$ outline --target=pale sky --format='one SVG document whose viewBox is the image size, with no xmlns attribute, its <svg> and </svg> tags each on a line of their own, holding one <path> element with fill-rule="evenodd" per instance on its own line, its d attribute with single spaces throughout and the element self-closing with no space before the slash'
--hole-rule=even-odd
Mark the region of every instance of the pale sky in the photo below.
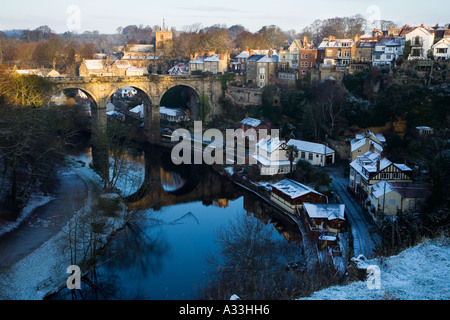
<svg viewBox="0 0 450 320">
<path fill-rule="evenodd" d="M 411 0 L 319 0 L 312 1 L 296 0 L 275 1 L 271 0 L 248 1 L 240 0 L 213 1 L 197 0 L 135 0 L 131 1 L 119 0 L 62 0 L 58 1 L 42 0 L 38 1 L 22 0 L 0 0 L 0 30 L 23 29 L 34 29 L 42 25 L 47 25 L 58 33 L 76 30 L 80 32 L 97 30 L 101 33 L 115 33 L 118 27 L 130 25 L 161 25 L 164 17 L 167 26 L 182 30 L 184 26 L 200 23 L 205 27 L 215 24 L 225 24 L 229 27 L 238 23 L 254 33 L 264 26 L 275 25 L 286 31 L 291 30 L 301 31 L 315 20 L 349 16 L 360 14 L 370 21 L 378 19 L 393 21 L 401 25 L 426 25 L 433 26 L 437 23 L 444 25 L 450 22 L 450 1 L 446 0 L 421 1 Z"/>
</svg>

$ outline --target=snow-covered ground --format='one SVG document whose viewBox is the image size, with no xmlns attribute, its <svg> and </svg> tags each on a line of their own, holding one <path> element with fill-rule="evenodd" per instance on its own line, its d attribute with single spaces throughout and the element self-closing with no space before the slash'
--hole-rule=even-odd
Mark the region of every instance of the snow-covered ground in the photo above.
<svg viewBox="0 0 450 320">
<path fill-rule="evenodd" d="M 68 277 L 67 270 L 71 261 L 68 250 L 62 251 L 68 240 L 68 229 L 73 222 L 69 222 L 69 224 L 60 232 L 36 250 L 10 268 L 7 272 L 0 273 L 0 300 L 41 300 L 49 293 L 58 290 L 66 281 Z M 94 190 L 101 190 L 103 185 L 100 178 L 87 164 L 83 165 L 72 160 L 71 169 L 81 177 L 86 183 L 89 189 L 89 195 L 83 207 L 74 217 L 72 221 L 82 215 L 89 213 L 96 198 L 94 195 Z M 123 217 L 119 217 L 110 222 L 108 225 L 111 230 L 105 230 L 103 242 L 111 232 L 121 226 L 123 222 Z M 89 159 L 77 158 L 74 160 L 89 161 Z"/>
<path fill-rule="evenodd" d="M 5 221 L 0 221 L 0 236 L 1 236 L 13 230 L 19 226 L 35 209 L 48 203 L 54 199 L 52 196 L 35 195 L 30 198 L 26 207 L 22 211 L 20 215 L 16 221 L 9 222 Z"/>
<path fill-rule="evenodd" d="M 374 275 L 366 281 L 359 281 L 343 286 L 336 286 L 318 291 L 309 297 L 301 300 L 383 300 L 388 299 L 411 300 L 446 300 L 450 299 L 450 292 L 448 276 L 450 273 L 450 239 L 446 238 L 431 240 L 426 240 L 417 246 L 409 248 L 397 255 L 384 259 L 377 258 L 359 262 L 360 266 L 363 267 L 371 265 L 379 267 L 380 273 L 380 289 L 376 289 L 376 283 Z"/>
</svg>

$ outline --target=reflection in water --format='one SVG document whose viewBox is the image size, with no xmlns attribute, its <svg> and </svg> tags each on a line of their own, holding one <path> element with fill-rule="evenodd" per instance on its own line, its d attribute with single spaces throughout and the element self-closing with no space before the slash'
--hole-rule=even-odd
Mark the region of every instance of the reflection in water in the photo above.
<svg viewBox="0 0 450 320">
<path fill-rule="evenodd" d="M 167 160 L 167 152 L 152 149 L 145 152 L 145 181 L 137 193 L 128 198 L 134 219 L 129 226 L 117 233 L 104 251 L 94 273 L 89 275 L 90 284 L 84 282 L 82 293 L 84 299 L 137 299 L 168 300 L 204 298 L 229 299 L 229 294 L 236 293 L 243 298 L 264 299 L 292 298 L 307 286 L 302 284 L 306 278 L 300 269 L 286 269 L 286 265 L 296 262 L 300 265 L 304 261 L 301 236 L 295 223 L 266 203 L 239 188 L 206 166 L 192 166 L 176 167 Z M 71 292 L 64 290 L 54 299 L 71 299 Z M 167 189 L 177 191 L 169 193 Z"/>
<path fill-rule="evenodd" d="M 181 174 L 177 172 L 167 171 L 163 168 L 161 166 L 160 170 L 161 182 L 164 190 L 168 192 L 173 192 L 178 190 L 184 187 L 187 181 L 186 180 L 182 178 Z"/>
<path fill-rule="evenodd" d="M 275 237 L 275 232 L 273 228 L 267 228 L 265 224 L 257 219 L 240 215 L 230 222 L 228 226 L 217 231 L 218 252 L 209 256 L 208 261 L 216 267 L 211 273 L 212 277 L 207 286 L 203 289 L 201 299 L 228 299 L 232 294 L 236 294 L 243 300 L 268 299 L 291 299 L 298 296 L 297 278 L 301 277 L 301 273 L 293 272 L 286 272 L 285 265 L 291 261 L 300 261 L 304 258 L 300 249 L 295 245 L 290 244 L 279 237 Z"/>
</svg>

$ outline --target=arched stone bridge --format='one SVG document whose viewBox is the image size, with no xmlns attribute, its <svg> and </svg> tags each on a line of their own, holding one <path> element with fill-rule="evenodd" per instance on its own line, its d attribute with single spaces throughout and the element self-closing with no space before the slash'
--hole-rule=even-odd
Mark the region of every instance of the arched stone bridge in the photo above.
<svg viewBox="0 0 450 320">
<path fill-rule="evenodd" d="M 201 97 L 209 102 L 210 107 L 208 118 L 214 115 L 220 114 L 219 99 L 223 93 L 221 82 L 219 76 L 178 76 L 156 75 L 150 75 L 148 76 L 110 77 L 68 77 L 46 78 L 51 85 L 51 89 L 47 94 L 49 98 L 65 89 L 79 89 L 89 96 L 95 104 L 92 111 L 93 123 L 97 124 L 97 128 L 93 128 L 93 133 L 97 130 L 101 132 L 106 125 L 106 106 L 108 101 L 117 90 L 126 87 L 134 87 L 140 94 L 144 103 L 144 116 L 145 126 L 149 133 L 151 142 L 158 144 L 159 140 L 160 113 L 159 112 L 160 103 L 165 93 L 174 87 L 181 86 L 185 87 L 189 95 L 190 99 L 188 106 L 191 111 L 191 117 L 195 120 L 199 120 L 199 105 Z"/>
<path fill-rule="evenodd" d="M 160 103 L 165 93 L 174 87 L 181 86 L 185 87 L 189 95 L 188 107 L 191 111 L 191 118 L 199 121 L 199 106 L 201 99 L 206 99 L 210 107 L 207 119 L 220 113 L 219 99 L 223 93 L 222 85 L 219 76 L 182 76 L 150 75 L 148 76 L 113 77 L 68 77 L 46 78 L 50 85 L 50 89 L 46 94 L 48 100 L 56 94 L 66 89 L 79 89 L 89 96 L 94 104 L 91 108 L 92 132 L 91 145 L 92 143 L 93 164 L 95 168 L 106 181 L 109 176 L 109 166 L 106 105 L 116 91 L 125 87 L 134 87 L 139 93 L 143 100 L 145 130 L 148 137 L 148 142 L 158 145 L 161 141 L 160 128 Z"/>
</svg>

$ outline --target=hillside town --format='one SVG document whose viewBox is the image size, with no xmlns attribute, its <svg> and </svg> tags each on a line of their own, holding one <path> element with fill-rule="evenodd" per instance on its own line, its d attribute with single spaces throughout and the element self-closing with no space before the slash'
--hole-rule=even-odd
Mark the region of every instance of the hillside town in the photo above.
<svg viewBox="0 0 450 320">
<path fill-rule="evenodd" d="M 300 33 L 282 32 L 277 26 L 267 26 L 253 34 L 240 25 L 228 28 L 219 25 L 197 30 L 179 31 L 166 25 L 165 19 L 161 27 L 128 26 L 109 38 L 95 33 L 57 35 L 43 27 L 23 32 L 23 37 L 0 32 L 0 104 L 1 108 L 0 165 L 0 224 L 18 226 L 33 194 L 49 195 L 57 189 L 58 173 L 55 168 L 74 166 L 87 187 L 96 192 L 85 198 L 86 203 L 99 196 L 97 213 L 116 219 L 116 213 L 100 207 L 106 200 L 98 195 L 117 197 L 116 209 L 128 201 L 127 213 L 114 222 L 113 234 L 136 223 L 128 214 L 157 213 L 164 209 L 194 203 L 187 195 L 195 194 L 197 202 L 204 206 L 231 210 L 237 187 L 243 199 L 247 217 L 254 216 L 275 228 L 283 239 L 300 247 L 302 254 L 329 267 L 334 283 L 345 283 L 363 259 L 394 255 L 428 237 L 448 237 L 450 170 L 449 162 L 450 86 L 450 25 L 397 25 L 389 21 L 378 27 L 347 31 L 336 29 L 329 35 L 310 26 Z M 190 163 L 174 164 L 173 151 L 182 137 L 189 141 L 189 150 L 224 154 L 226 162 L 207 164 L 221 180 L 211 177 Z M 190 212 L 167 223 L 161 217 L 148 219 L 159 227 L 181 225 L 200 226 L 195 210 L 183 207 Z M 283 262 L 284 271 L 303 277 L 313 269 L 313 262 L 302 260 Z M 203 124 L 200 134 L 213 130 L 220 133 L 234 131 L 232 147 L 216 138 L 197 138 L 197 123 Z M 41 115 L 13 114 L 29 107 L 36 113 L 43 106 L 59 110 Z M 104 234 L 105 221 L 89 221 L 90 234 Z M 101 148 L 105 156 L 103 172 L 93 163 Z M 138 190 L 126 195 L 121 188 L 122 179 Z M 99 261 L 90 238 L 86 245 L 95 263 Z M 106 86 L 88 92 L 84 84 Z M 146 91 L 138 82 L 157 84 Z M 50 89 L 61 88 L 58 94 L 47 98 Z M 216 267 L 225 274 L 236 266 Z M 137 172 L 142 175 L 141 180 L 126 175 Z M 271 211 L 285 215 L 266 218 Z M 245 146 L 245 152 L 238 153 L 239 142 Z M 149 144 L 158 151 L 150 157 Z M 164 158 L 172 150 L 172 163 Z M 313 290 L 308 287 L 301 294 L 311 294 Z M 222 232 L 218 239 L 230 240 Z M 15 124 L 18 118 L 25 122 L 20 126 Z M 289 296 L 300 295 L 295 288 Z M 187 157 L 185 149 L 177 157 Z M 155 137 L 159 145 L 148 142 Z M 49 277 L 37 285 L 45 286 Z M 247 298 L 262 298 L 256 294 Z"/>
</svg>

